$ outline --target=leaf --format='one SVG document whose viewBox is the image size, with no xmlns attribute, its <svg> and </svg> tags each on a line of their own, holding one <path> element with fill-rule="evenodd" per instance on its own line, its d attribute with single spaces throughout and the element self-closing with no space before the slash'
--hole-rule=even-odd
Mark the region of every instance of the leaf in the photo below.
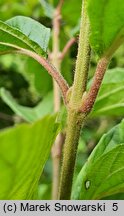
<svg viewBox="0 0 124 216">
<path fill-rule="evenodd" d="M 124 92 L 124 69 L 120 68 L 114 68 L 116 69 L 111 69 L 106 72 L 101 88 L 94 106 L 93 110 L 91 114 L 91 117 L 106 116 L 123 116 L 124 114 L 124 96 L 123 98 Z"/>
<path fill-rule="evenodd" d="M 113 194 L 119 193 L 123 193 L 124 191 L 124 135 L 123 130 L 124 132 L 124 119 L 120 124 L 116 126 L 106 134 L 104 135 L 103 136 L 91 154 L 78 176 L 74 186 L 72 195 L 72 199 L 100 199 L 106 196 L 109 196 Z"/>
<path fill-rule="evenodd" d="M 34 20 L 28 17 L 21 16 L 17 16 L 5 22 L 0 21 L 0 54 L 4 53 L 2 52 L 7 52 L 18 49 L 24 48 L 29 50 L 34 51 L 38 54 L 39 54 L 45 55 L 49 40 L 50 36 L 50 29 L 46 27 Z"/>
<path fill-rule="evenodd" d="M 40 2 L 44 10 L 45 15 L 51 19 L 53 18 L 54 14 L 54 10 L 55 10 L 53 6 L 44 0 L 40 0 Z"/>
<path fill-rule="evenodd" d="M 47 116 L 34 124 L 23 124 L 1 131 L 0 136 L 0 195 L 0 199 L 3 200 L 25 200 L 33 199 L 38 186 L 38 182 L 45 164 L 50 152 L 51 146 L 57 134 L 58 128 L 58 124 L 55 124 L 55 116 Z"/>
<path fill-rule="evenodd" d="M 52 90 L 52 81 L 51 77 L 47 72 L 46 74 L 46 70 L 42 67 L 41 66 L 39 63 L 32 58 L 27 58 L 27 61 L 25 63 L 25 69 L 24 67 L 25 71 L 23 72 L 24 76 L 26 71 L 26 76 L 30 83 L 32 83 L 29 85 L 33 85 L 30 87 L 34 87 L 33 90 L 37 91 L 40 95 L 42 97 L 47 95 L 45 94 L 49 94 L 47 93 Z M 31 80 L 29 80 L 30 78 L 31 76 Z M 36 74 L 35 72 L 36 70 Z"/>
<path fill-rule="evenodd" d="M 77 23 L 77 25 L 70 30 L 70 37 L 75 37 L 78 33 L 79 35 L 80 27 L 80 19 Z"/>
<path fill-rule="evenodd" d="M 65 24 L 71 27 L 77 25 L 77 20 L 81 19 L 80 18 L 81 8 L 82 0 L 78 0 L 78 4 L 74 1 L 76 0 L 68 0 L 70 1 L 65 1 L 62 7 L 62 21 L 63 19 Z M 47 0 L 39 0 L 44 10 L 46 16 L 50 18 L 51 19 L 52 19 L 54 15 L 55 9 L 57 6 L 59 2 L 58 0 L 54 1 L 51 2 L 50 0 L 46 1 Z M 69 15 L 72 14 L 72 16 Z"/>
<path fill-rule="evenodd" d="M 4 102 L 19 116 L 28 122 L 33 122 L 39 119 L 45 115 L 53 112 L 53 99 L 52 101 L 53 96 L 52 93 L 50 93 L 46 96 L 45 97 L 36 107 L 32 108 L 23 106 L 18 104 L 16 101 L 8 91 L 3 88 L 1 88 L 0 91 L 0 95 Z"/>
<path fill-rule="evenodd" d="M 111 49 L 112 52 L 116 50 L 120 44 L 124 41 L 124 1 L 122 0 L 100 0 L 102 1 L 97 0 L 91 1 L 93 0 L 88 0 L 88 11 L 91 29 L 91 37 L 90 39 L 93 50 L 100 56 L 104 54 L 109 50 L 107 49 Z"/>
<path fill-rule="evenodd" d="M 77 21 L 80 19 L 81 9 L 82 0 L 78 0 L 78 5 L 76 1 L 75 3 L 75 0 L 68 0 L 70 1 L 65 1 L 62 9 L 62 16 L 63 18 L 66 23 L 66 25 L 71 26 L 71 28 L 77 25 Z M 70 15 L 71 13 L 71 17 Z"/>
<path fill-rule="evenodd" d="M 115 194 L 110 196 L 104 197 L 102 198 L 105 200 L 124 200 L 124 193 L 118 193 L 120 194 Z"/>
<path fill-rule="evenodd" d="M 36 11 L 40 12 L 40 8 L 41 7 L 37 8 L 37 3 L 39 3 L 34 0 L 26 0 L 26 3 L 18 0 L 12 0 L 6 1 L 6 4 L 4 0 L 0 0 L 0 7 L 1 15 L 0 13 L 1 20 L 4 20 L 9 19 L 9 18 L 19 14 L 21 15 L 33 17 L 36 17 Z"/>
</svg>

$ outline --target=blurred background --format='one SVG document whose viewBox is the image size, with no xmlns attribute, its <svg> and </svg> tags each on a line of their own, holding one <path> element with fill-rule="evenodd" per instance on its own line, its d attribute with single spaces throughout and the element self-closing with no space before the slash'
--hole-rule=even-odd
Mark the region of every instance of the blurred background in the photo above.
<svg viewBox="0 0 124 216">
<path fill-rule="evenodd" d="M 28 57 L 13 55 L 5 55 L 0 57 L 0 88 L 3 88 L 8 91 L 11 95 L 7 96 L 6 92 L 0 94 L 0 129 L 2 130 L 7 127 L 26 121 L 23 117 L 14 112 L 13 106 L 8 102 L 11 96 L 19 105 L 32 108 L 36 106 L 46 98 L 50 94 L 52 94 L 53 87 L 51 78 L 45 70 L 36 62 Z M 123 116 L 123 112 L 118 113 L 118 109 L 113 111 L 108 110 L 108 113 L 103 111 L 100 113 L 96 111 L 91 116 L 86 124 L 80 139 L 77 163 L 76 175 L 80 170 L 83 164 L 94 147 L 98 142 L 103 133 L 107 132 L 111 128 L 118 123 L 119 123 Z M 45 1 L 51 4 L 51 7 L 49 7 L 50 13 L 46 11 L 44 1 L 32 0 L 0 0 L 0 19 L 4 21 L 18 15 L 28 16 L 38 21 L 44 25 L 52 29 L 52 19 L 51 12 L 58 2 L 57 0 L 53 0 Z M 61 31 L 60 38 L 61 50 L 67 42 L 72 36 L 76 37 L 78 41 L 81 5 L 81 0 L 76 1 L 74 0 L 67 0 L 64 5 L 62 11 Z M 77 54 L 77 43 L 75 43 L 66 56 L 62 64 L 62 74 L 71 86 L 73 81 L 75 62 Z M 39 199 L 50 199 L 51 193 L 51 181 L 52 175 L 51 162 L 51 158 L 49 158 L 39 184 Z M 112 59 L 109 69 L 113 70 L 113 73 L 110 79 L 116 74 L 115 69 L 118 68 L 124 68 L 124 46 L 121 46 Z M 89 85 L 94 73 L 97 58 L 93 52 L 92 55 L 89 79 Z M 115 95 L 114 98 L 109 98 L 116 103 L 120 103 L 118 100 L 123 97 L 123 94 Z M 53 103 L 53 98 L 49 96 L 49 101 L 48 106 Z M 108 102 L 108 97 L 103 101 L 104 107 Z M 49 45 L 49 49 L 52 50 L 52 39 Z M 112 83 L 111 89 L 115 85 L 117 85 L 116 81 Z M 102 88 L 101 95 L 105 90 L 106 86 Z M 124 78 L 119 84 L 124 84 Z M 95 108 L 99 107 L 98 102 Z"/>
</svg>

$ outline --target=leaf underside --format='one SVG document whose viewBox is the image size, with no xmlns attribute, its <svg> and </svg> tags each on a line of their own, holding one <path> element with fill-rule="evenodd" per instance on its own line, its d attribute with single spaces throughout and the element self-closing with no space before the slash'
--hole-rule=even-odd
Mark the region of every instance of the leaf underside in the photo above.
<svg viewBox="0 0 124 216">
<path fill-rule="evenodd" d="M 53 6 L 44 0 L 40 0 L 41 5 L 43 8 L 45 15 L 51 19 L 53 19 L 55 10 Z"/>
</svg>

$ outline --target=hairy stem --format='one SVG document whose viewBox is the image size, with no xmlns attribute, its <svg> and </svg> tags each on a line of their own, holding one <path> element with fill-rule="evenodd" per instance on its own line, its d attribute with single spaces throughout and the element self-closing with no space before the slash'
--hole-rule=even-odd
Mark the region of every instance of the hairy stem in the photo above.
<svg viewBox="0 0 124 216">
<path fill-rule="evenodd" d="M 79 107 L 81 100 L 83 94 L 86 90 L 87 81 L 88 73 L 90 58 L 90 51 L 89 38 L 89 34 L 90 30 L 88 17 L 86 11 L 87 0 L 84 0 L 83 3 L 83 8 L 81 18 L 81 23 L 79 41 L 78 54 L 76 63 L 76 67 L 74 81 L 73 90 L 72 92 L 71 103 L 74 108 L 75 105 L 75 108 Z"/>
<path fill-rule="evenodd" d="M 94 77 L 93 82 L 89 91 L 84 101 L 83 100 L 83 104 L 80 110 L 81 112 L 86 114 L 86 115 L 91 112 L 93 106 L 97 96 L 99 90 L 105 73 L 107 68 L 110 61 L 111 60 L 105 57 L 103 57 L 103 59 L 102 57 L 98 63 L 96 70 L 95 76 Z"/>
<path fill-rule="evenodd" d="M 74 80 L 74 84 L 72 90 L 71 96 L 68 107 L 68 111 L 67 128 L 66 138 L 64 148 L 63 164 L 62 165 L 61 177 L 59 195 L 59 199 L 70 199 L 72 186 L 73 178 L 75 163 L 78 144 L 80 133 L 80 132 L 82 125 L 85 121 L 85 115 L 81 114 L 79 110 L 82 100 L 82 96 L 85 91 L 86 87 L 88 73 L 90 58 L 89 34 L 89 23 L 86 11 L 86 6 L 87 0 L 83 0 L 82 14 L 81 25 L 79 41 L 79 45 L 78 54 L 77 58 L 75 75 Z"/>
<path fill-rule="evenodd" d="M 57 83 L 61 91 L 65 105 L 66 103 L 66 95 L 69 88 L 68 84 L 64 78 L 63 77 L 51 63 L 43 57 L 34 52 L 17 46 L 7 43 L 0 42 L 0 44 L 15 48 L 16 49 L 12 51 L 10 50 L 11 51 L 0 52 L 0 55 L 7 54 L 11 53 L 20 54 L 26 55 L 33 58 L 34 59 L 46 69 L 47 71 Z"/>
<path fill-rule="evenodd" d="M 61 91 L 63 98 L 63 99 L 66 105 L 66 95 L 69 88 L 67 83 L 62 76 L 52 64 L 42 57 L 31 51 L 26 50 L 22 49 L 15 52 L 17 53 L 24 54 L 29 56 L 33 58 L 41 64 L 48 72 L 53 78 L 57 83 Z"/>
<path fill-rule="evenodd" d="M 70 199 L 72 186 L 73 176 L 74 172 L 75 162 L 77 150 L 81 127 L 83 123 L 85 120 L 85 116 L 81 115 L 79 115 L 78 111 L 77 113 L 73 110 L 70 109 L 68 113 L 67 126 L 67 132 L 66 139 L 64 147 L 64 151 L 62 168 L 61 173 L 61 180 L 60 184 L 59 199 L 62 200 L 66 200 Z"/>
</svg>

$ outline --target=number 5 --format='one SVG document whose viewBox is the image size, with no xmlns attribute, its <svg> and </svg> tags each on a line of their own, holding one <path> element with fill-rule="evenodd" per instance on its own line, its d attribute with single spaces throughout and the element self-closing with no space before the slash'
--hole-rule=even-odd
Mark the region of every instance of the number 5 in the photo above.
<svg viewBox="0 0 124 216">
<path fill-rule="evenodd" d="M 117 211 L 118 209 L 118 203 L 113 203 L 112 211 L 113 209 L 113 211 Z"/>
</svg>

